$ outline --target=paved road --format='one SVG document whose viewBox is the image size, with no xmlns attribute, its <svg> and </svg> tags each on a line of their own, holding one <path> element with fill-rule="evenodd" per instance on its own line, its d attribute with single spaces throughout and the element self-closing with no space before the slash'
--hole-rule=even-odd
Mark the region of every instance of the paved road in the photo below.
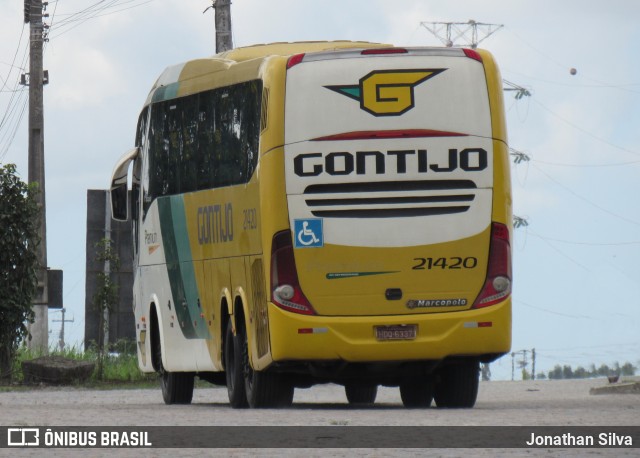
<svg viewBox="0 0 640 458">
<path fill-rule="evenodd" d="M 610 426 L 640 426 L 640 394 L 589 395 L 589 389 L 607 384 L 605 379 L 572 381 L 482 382 L 476 407 L 472 409 L 422 409 L 410 410 L 403 408 L 397 388 L 381 388 L 374 407 L 357 409 L 349 407 L 342 386 L 325 385 L 296 390 L 293 406 L 289 409 L 237 410 L 229 408 L 226 388 L 199 388 L 195 390 L 193 404 L 185 406 L 165 406 L 159 390 L 97 390 L 48 388 L 0 393 L 0 426 L 120 426 L 129 425 L 152 426 L 388 426 L 589 426 L 605 427 Z M 639 443 L 632 449 L 581 449 L 571 450 L 545 449 L 473 450 L 473 456 L 568 456 L 640 456 Z M 219 456 L 327 456 L 321 449 L 293 449 L 275 450 L 209 449 L 207 454 Z M 417 450 L 363 449 L 333 449 L 331 456 L 415 456 Z M 122 450 L 110 451 L 108 456 L 164 456 L 163 450 L 152 450 Z M 432 450 L 429 456 L 468 456 L 470 449 Z M 164 450 L 172 456 L 202 456 L 203 450 L 178 450 Z M 35 450 L 26 452 L 28 456 L 42 456 Z M 63 457 L 63 450 L 47 450 Z M 93 456 L 102 456 L 98 449 Z"/>
</svg>

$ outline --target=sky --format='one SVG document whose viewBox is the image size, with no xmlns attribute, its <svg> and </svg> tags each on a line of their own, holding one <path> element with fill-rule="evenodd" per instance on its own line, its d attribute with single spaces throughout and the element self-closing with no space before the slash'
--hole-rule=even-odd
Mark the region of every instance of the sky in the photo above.
<svg viewBox="0 0 640 458">
<path fill-rule="evenodd" d="M 234 46 L 284 41 L 348 39 L 390 43 L 400 46 L 442 46 L 442 42 L 420 23 L 470 21 L 504 25 L 478 45 L 494 53 L 505 80 L 528 90 L 531 95 L 516 99 L 514 91 L 504 93 L 510 147 L 530 159 L 511 166 L 515 214 L 529 224 L 514 230 L 513 352 L 536 349 L 536 372 L 551 370 L 557 364 L 576 367 L 630 362 L 640 368 L 640 119 L 639 2 L 580 0 L 394 0 L 234 0 L 231 8 Z M 64 270 L 64 303 L 66 310 L 65 343 L 82 349 L 84 329 L 86 189 L 107 189 L 115 161 L 133 145 L 137 118 L 152 84 L 166 66 L 215 53 L 214 16 L 210 0 L 50 0 L 45 21 L 50 27 L 43 60 L 50 79 L 44 94 L 48 267 Z M 15 163 L 23 180 L 27 182 L 27 93 L 17 81 L 28 66 L 28 25 L 23 24 L 23 2 L 0 0 L 0 163 Z M 494 379 L 511 379 L 512 356 L 506 356 L 491 365 Z M 49 311 L 50 345 L 58 343 L 60 311 Z"/>
</svg>

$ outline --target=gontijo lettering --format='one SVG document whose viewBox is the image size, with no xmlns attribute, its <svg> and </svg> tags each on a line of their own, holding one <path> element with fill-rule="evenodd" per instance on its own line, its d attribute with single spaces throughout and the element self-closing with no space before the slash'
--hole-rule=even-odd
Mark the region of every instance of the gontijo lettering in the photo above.
<svg viewBox="0 0 640 458">
<path fill-rule="evenodd" d="M 199 207 L 197 213 L 198 241 L 200 245 L 230 242 L 233 241 L 233 209 L 231 203 L 225 203 Z"/>
<path fill-rule="evenodd" d="M 447 164 L 430 163 L 427 149 L 410 150 L 378 151 L 332 152 L 324 156 L 320 153 L 309 153 L 297 155 L 294 159 L 294 170 L 297 175 L 303 177 L 318 176 L 324 172 L 330 175 L 348 175 L 354 172 L 358 175 L 364 175 L 368 173 L 383 174 L 389 173 L 406 174 L 407 170 L 420 173 L 435 172 L 451 172 L 459 168 L 467 172 L 477 172 L 486 169 L 488 164 L 488 152 L 482 148 L 468 148 L 460 150 L 452 148 L 448 150 Z"/>
</svg>

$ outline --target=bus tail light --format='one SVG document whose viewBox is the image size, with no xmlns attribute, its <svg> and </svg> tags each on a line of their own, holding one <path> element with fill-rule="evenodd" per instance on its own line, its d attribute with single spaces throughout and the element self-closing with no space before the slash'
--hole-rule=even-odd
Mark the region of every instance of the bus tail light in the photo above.
<svg viewBox="0 0 640 458">
<path fill-rule="evenodd" d="M 289 69 L 296 65 L 300 64 L 303 60 L 305 56 L 305 53 L 302 53 L 291 56 L 288 60 L 287 63 L 286 68 Z"/>
<path fill-rule="evenodd" d="M 463 51 L 466 57 L 476 60 L 482 63 L 483 61 L 481 56 L 480 53 L 473 49 L 469 49 L 465 48 Z"/>
<path fill-rule="evenodd" d="M 271 262 L 271 284 L 272 302 L 279 307 L 285 310 L 296 313 L 310 315 L 316 314 L 311 305 L 303 293 L 299 284 L 293 251 L 293 246 L 290 231 L 287 230 L 276 234 L 273 239 L 272 245 Z"/>
<path fill-rule="evenodd" d="M 511 253 L 509 235 L 509 230 L 506 225 L 494 222 L 492 226 L 489 258 L 486 278 L 485 283 L 472 308 L 480 308 L 493 305 L 503 300 L 511 294 L 512 282 Z"/>
</svg>

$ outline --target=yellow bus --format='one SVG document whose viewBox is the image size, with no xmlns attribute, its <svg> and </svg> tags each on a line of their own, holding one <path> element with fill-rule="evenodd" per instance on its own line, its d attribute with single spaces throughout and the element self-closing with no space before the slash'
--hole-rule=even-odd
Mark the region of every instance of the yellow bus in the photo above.
<svg viewBox="0 0 640 458">
<path fill-rule="evenodd" d="M 373 404 L 380 386 L 397 386 L 406 407 L 473 407 L 477 398 L 479 367 L 511 351 L 511 196 L 507 142 L 500 73 L 490 52 L 453 48 L 402 48 L 380 44 L 340 41 L 272 44 L 242 48 L 167 68 L 154 84 L 139 118 L 135 147 L 120 159 L 113 172 L 111 188 L 113 218 L 132 221 L 134 256 L 133 304 L 140 369 L 159 373 L 165 403 L 191 403 L 195 376 L 226 387 L 233 408 L 291 406 L 295 389 L 328 382 L 343 385 L 349 404 Z"/>
</svg>

